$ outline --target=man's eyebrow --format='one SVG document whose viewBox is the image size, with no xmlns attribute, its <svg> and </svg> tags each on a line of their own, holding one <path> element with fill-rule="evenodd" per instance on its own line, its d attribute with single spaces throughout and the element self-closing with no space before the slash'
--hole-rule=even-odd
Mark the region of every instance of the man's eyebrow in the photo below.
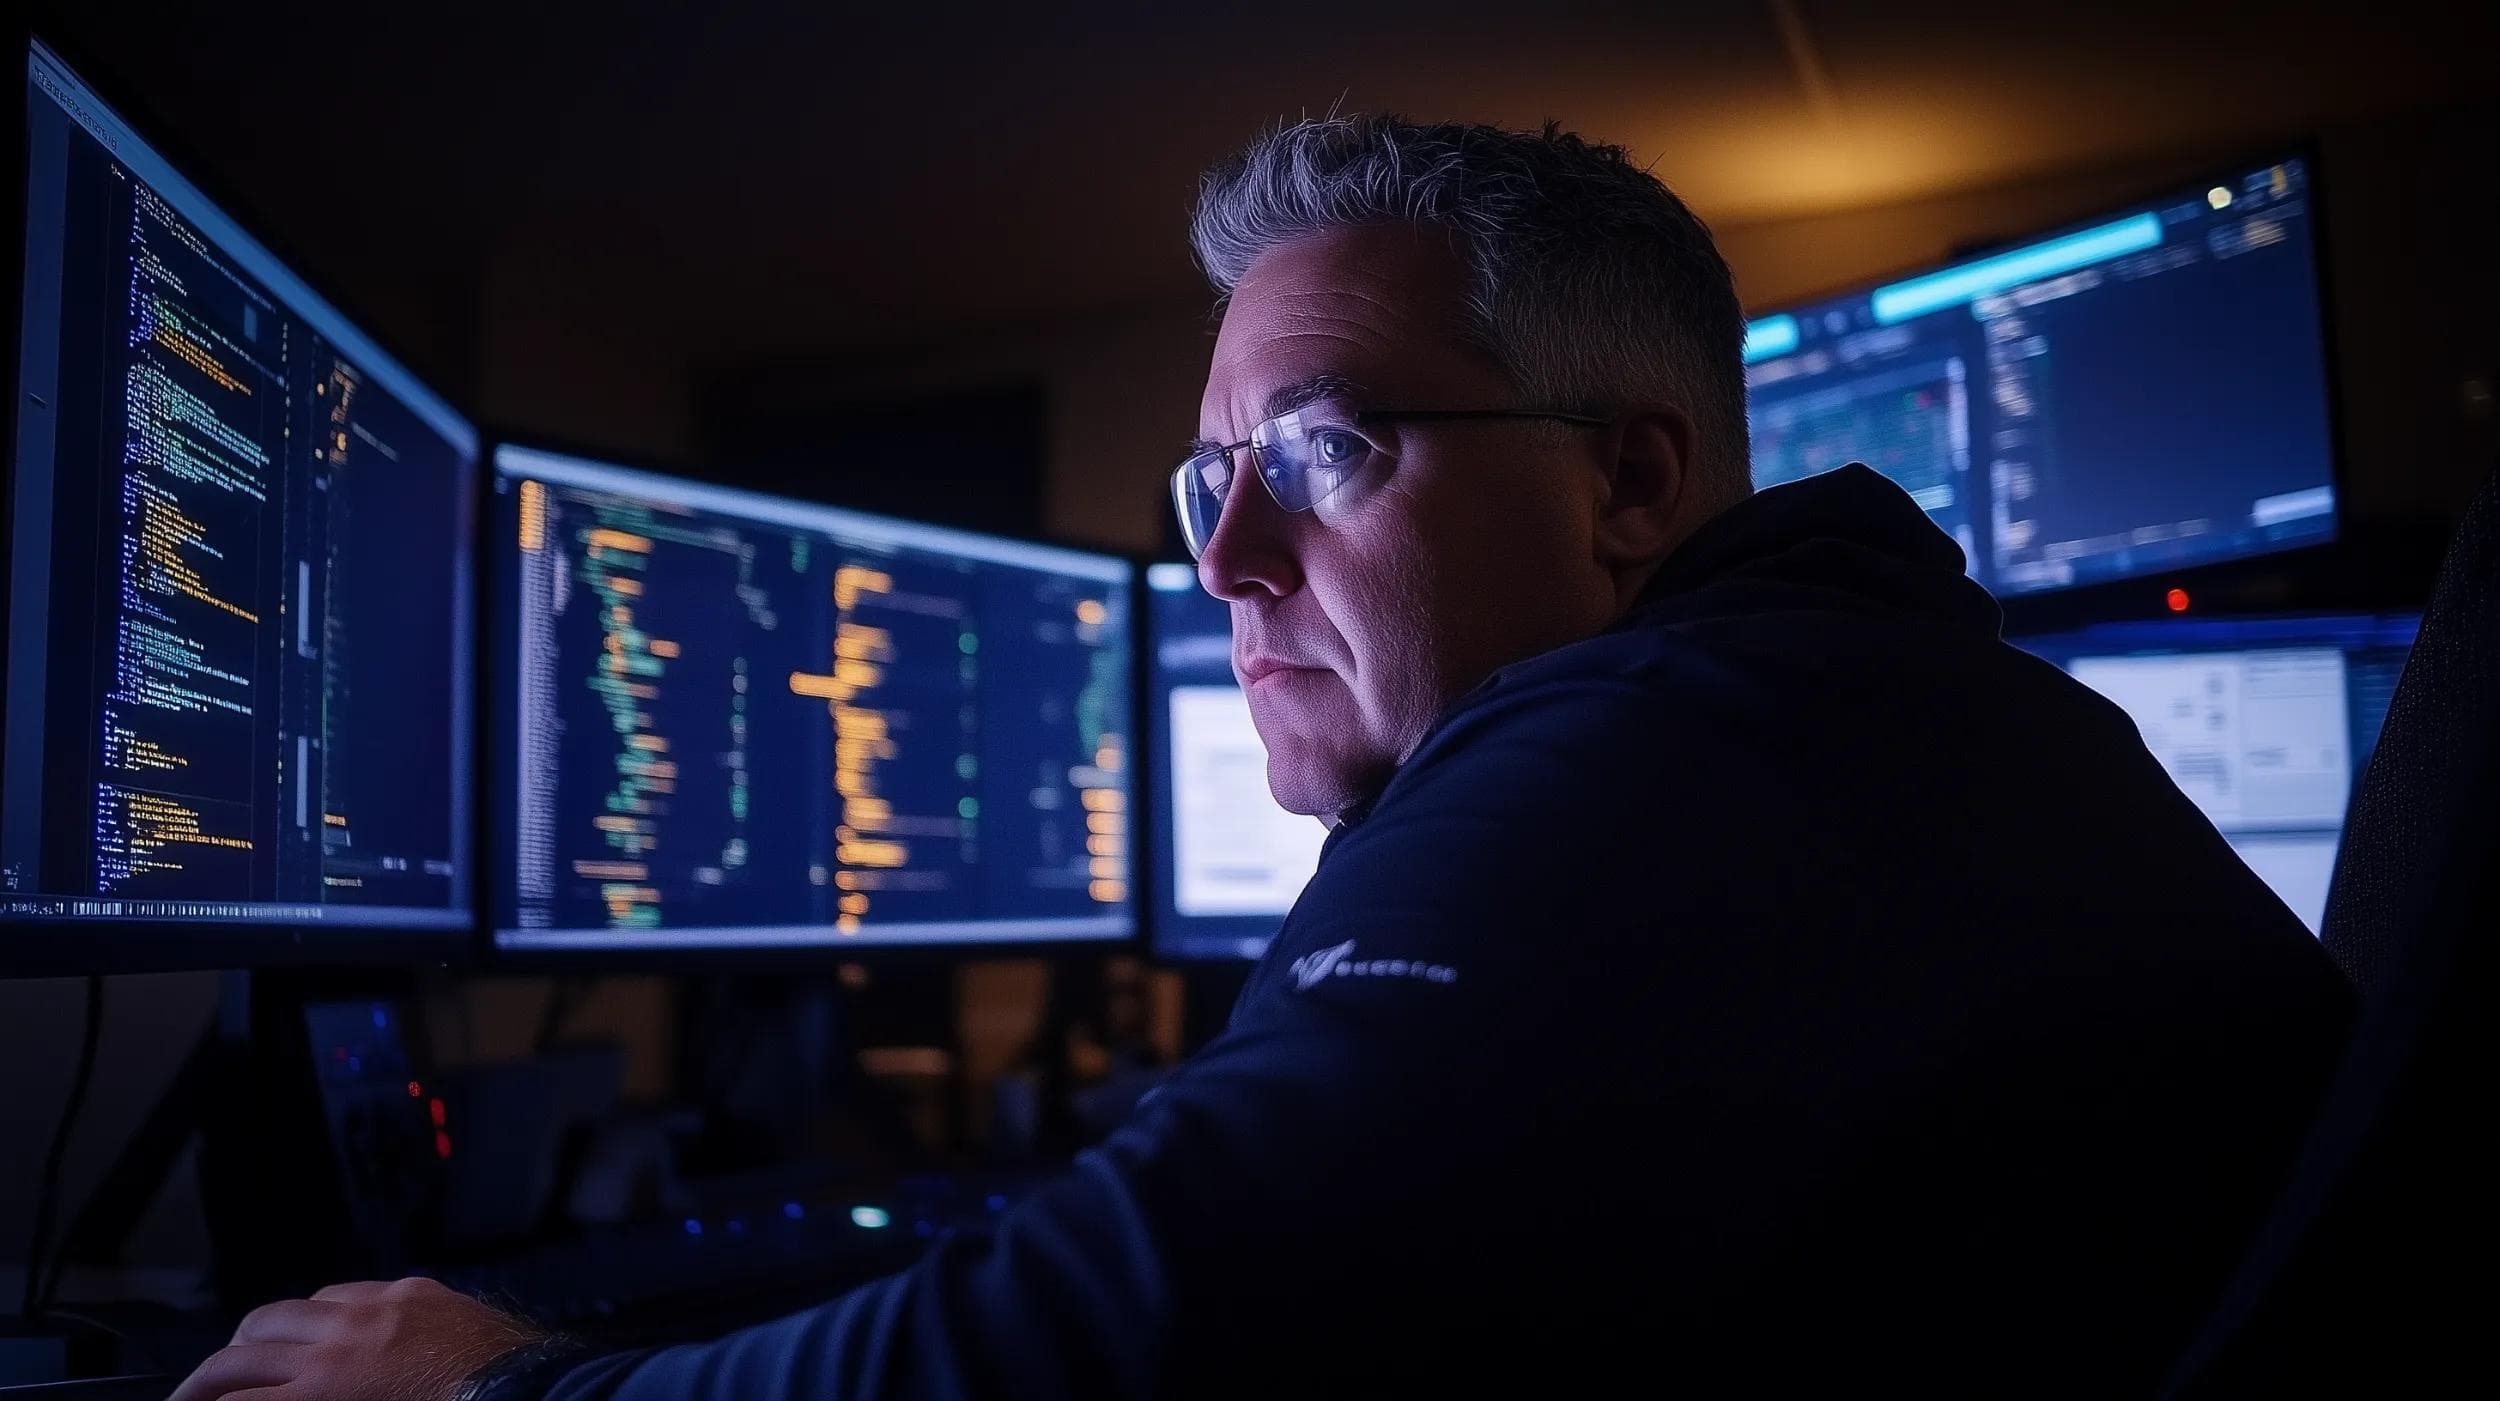
<svg viewBox="0 0 2500 1401">
<path fill-rule="evenodd" d="M 1313 403 L 1328 400 L 1359 400 L 1365 397 L 1365 392 L 1359 385 L 1341 376 L 1330 374 L 1319 374 L 1288 384 L 1271 393 L 1264 406 L 1266 416 L 1272 418 L 1296 411 Z"/>
<path fill-rule="evenodd" d="M 1263 406 L 1264 417 L 1273 418 L 1294 412 L 1311 404 L 1328 400 L 1359 401 L 1367 397 L 1366 391 L 1358 384 L 1342 376 L 1331 374 L 1317 374 L 1290 383 L 1270 393 Z M 1220 449 L 1228 445 L 1213 439 L 1201 437 L 1191 439 L 1186 450 L 1191 456 Z"/>
</svg>

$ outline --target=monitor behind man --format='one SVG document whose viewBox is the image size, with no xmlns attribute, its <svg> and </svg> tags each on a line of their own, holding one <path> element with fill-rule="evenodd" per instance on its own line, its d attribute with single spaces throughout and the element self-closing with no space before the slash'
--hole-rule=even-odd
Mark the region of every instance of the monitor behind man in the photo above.
<svg viewBox="0 0 2500 1401">
<path fill-rule="evenodd" d="M 2309 160 L 2289 155 L 2002 250 L 1753 320 L 1745 343 L 1756 481 L 1768 487 L 1862 460 L 1902 485 L 1967 554 L 1975 577 L 2002 596 L 2106 581 L 2321 544 L 2336 538 L 2337 500 L 2317 251 L 2317 201 Z"/>
<path fill-rule="evenodd" d="M 2419 625 L 2418 615 L 2392 616 L 2293 616 L 2136 622 L 2021 639 L 2020 646 L 2060 665 L 2125 710 L 2167 772 L 2259 877 L 2316 933 L 2320 930 L 2348 802 L 2374 746 Z"/>
<path fill-rule="evenodd" d="M 1152 946 L 1164 957 L 1178 959 L 1253 959 L 1262 954 L 1315 867 L 1324 832 L 1318 821 L 1278 808 L 1268 788 L 1266 752 L 1233 669 L 1229 610 L 1202 590 L 1190 565 L 1160 562 L 1147 570 L 1147 641 L 1157 763 L 1150 769 L 1158 877 Z"/>
</svg>

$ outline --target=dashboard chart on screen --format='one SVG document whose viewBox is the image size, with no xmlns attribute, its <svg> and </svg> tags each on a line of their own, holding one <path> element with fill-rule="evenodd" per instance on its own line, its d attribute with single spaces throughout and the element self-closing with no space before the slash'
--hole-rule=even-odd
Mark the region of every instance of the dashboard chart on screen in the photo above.
<svg viewBox="0 0 2500 1401">
<path fill-rule="evenodd" d="M 2316 932 L 2320 927 L 2348 801 L 2378 736 L 2417 631 L 2418 615 L 2302 616 L 2118 624 L 2017 641 L 2116 703 L 2135 721 L 2152 753 L 2247 863 Z"/>
<path fill-rule="evenodd" d="M 10 448 L 6 738 L 0 745 L 0 913 L 15 920 L 327 925 L 464 930 L 470 926 L 471 556 L 477 446 L 474 430 L 178 174 L 40 43 L 31 50 L 18 435 Z"/>
<path fill-rule="evenodd" d="M 1152 945 L 1171 958 L 1255 958 L 1261 954 L 1315 870 L 1325 831 L 1319 822 L 1278 808 L 1267 786 L 1266 753 L 1232 669 L 1228 606 L 1203 591 L 1189 565 L 1162 562 L 1148 568 L 1148 633 L 1152 703 L 1157 707 L 1158 744 L 1153 776 L 1159 883 Z"/>
<path fill-rule="evenodd" d="M 1130 567 L 1121 559 L 878 518 L 505 445 L 495 454 L 499 526 L 510 551 L 498 610 L 499 803 L 508 850 L 497 899 L 498 943 L 512 949 L 729 948 L 796 944 L 1125 938 L 1134 929 L 1130 889 Z"/>
<path fill-rule="evenodd" d="M 1965 549 L 1973 576 L 2004 595 L 2081 585 L 2324 543 L 2336 537 L 2337 509 L 2312 188 L 2305 160 L 2291 157 L 2037 241 L 1749 323 L 1745 346 L 1756 484 L 1767 488 L 1861 460 L 1896 481 Z"/>
</svg>

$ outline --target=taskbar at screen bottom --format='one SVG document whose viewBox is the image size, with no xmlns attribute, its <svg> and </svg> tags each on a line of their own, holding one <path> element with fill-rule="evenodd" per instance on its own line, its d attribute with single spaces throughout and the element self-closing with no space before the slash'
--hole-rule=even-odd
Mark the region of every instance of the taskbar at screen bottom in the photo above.
<svg viewBox="0 0 2500 1401">
<path fill-rule="evenodd" d="M 1255 962 L 1264 956 L 1275 934 L 1271 924 L 1266 932 L 1253 934 L 1207 933 L 1176 934 L 1159 929 L 1152 942 L 1154 957 L 1171 962 Z"/>
<path fill-rule="evenodd" d="M 466 930 L 474 927 L 474 915 L 466 908 L 327 905 L 278 902 L 136 899 L 106 897 L 0 894 L 0 922 L 91 924 L 218 924 L 333 927 L 345 929 Z"/>
<path fill-rule="evenodd" d="M 1132 937 L 1135 923 L 1125 915 L 1054 918 L 873 923 L 846 934 L 821 924 L 749 926 L 694 926 L 629 929 L 498 929 L 494 935 L 497 948 L 507 952 L 599 951 L 639 950 L 724 951 L 775 949 L 877 947 L 1004 942 L 1119 941 Z"/>
</svg>

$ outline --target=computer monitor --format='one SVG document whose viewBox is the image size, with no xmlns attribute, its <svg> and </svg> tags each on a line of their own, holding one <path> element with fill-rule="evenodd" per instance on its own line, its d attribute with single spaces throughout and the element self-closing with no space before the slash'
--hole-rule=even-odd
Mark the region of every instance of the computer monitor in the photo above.
<svg viewBox="0 0 2500 1401">
<path fill-rule="evenodd" d="M 478 926 L 471 891 L 472 558 L 478 444 L 474 429 L 181 174 L 39 40 L 27 51 L 24 248 L 7 504 L 5 712 L 0 714 L 0 967 L 29 972 L 242 964 L 273 958 L 349 961 L 463 951 Z"/>
<path fill-rule="evenodd" d="M 2337 535 L 2337 493 L 2310 163 L 2289 156 L 2008 249 L 1749 322 L 1745 347 L 1756 485 L 1768 487 L 1862 460 L 1897 481 L 1965 548 L 1974 577 L 2004 596 L 2141 576 L 2325 543 Z"/>
<path fill-rule="evenodd" d="M 1151 931 L 1156 954 L 1178 960 L 1258 958 L 1314 871 L 1325 832 L 1318 821 L 1278 808 L 1267 784 L 1266 754 L 1231 666 L 1231 627 L 1228 607 L 1202 590 L 1190 565 L 1160 562 L 1147 568 L 1149 673 L 1155 732 L 1151 777 L 1158 881 Z"/>
<path fill-rule="evenodd" d="M 2256 873 L 2316 932 L 2320 927 L 2349 798 L 2379 733 L 2419 625 L 2418 615 L 2351 615 L 2157 621 L 2110 625 L 2016 641 L 2117 703 L 2134 719 L 2155 756 Z"/>
<path fill-rule="evenodd" d="M 505 444 L 494 453 L 502 569 L 492 687 L 499 708 L 496 942 L 506 952 L 655 952 L 1126 939 L 1135 933 L 1130 864 L 1131 565 L 1121 558 L 876 517 Z"/>
</svg>

